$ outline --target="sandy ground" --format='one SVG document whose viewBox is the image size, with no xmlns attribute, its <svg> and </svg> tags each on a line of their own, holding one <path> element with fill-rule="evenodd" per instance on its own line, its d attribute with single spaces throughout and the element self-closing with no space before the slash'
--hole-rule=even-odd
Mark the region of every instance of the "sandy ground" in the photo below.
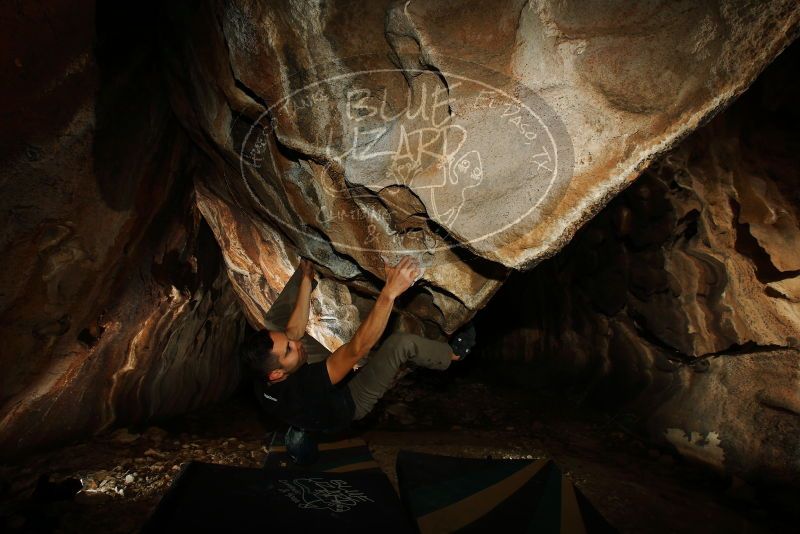
<svg viewBox="0 0 800 534">
<path fill-rule="evenodd" d="M 648 448 L 630 429 L 628 415 L 586 414 L 560 397 L 489 384 L 468 374 L 420 372 L 408 376 L 383 401 L 371 418 L 354 430 L 368 442 L 370 450 L 395 486 L 394 462 L 399 449 L 476 458 L 553 458 L 610 522 L 622 532 L 791 532 L 793 521 L 768 509 L 752 488 L 738 481 L 729 481 L 673 456 L 670 452 Z M 11 532 L 85 532 L 88 527 L 99 532 L 134 532 L 140 528 L 184 463 L 192 460 L 252 467 L 262 466 L 267 453 L 267 440 L 273 425 L 261 418 L 247 396 L 239 396 L 224 404 L 145 428 L 121 429 L 83 442 L 24 459 L 17 464 L 0 466 L 0 530 Z"/>
</svg>

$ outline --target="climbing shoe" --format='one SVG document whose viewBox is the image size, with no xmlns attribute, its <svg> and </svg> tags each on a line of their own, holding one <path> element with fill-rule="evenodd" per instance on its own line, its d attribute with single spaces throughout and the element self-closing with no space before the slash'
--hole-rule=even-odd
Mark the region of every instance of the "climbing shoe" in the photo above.
<svg viewBox="0 0 800 534">
<path fill-rule="evenodd" d="M 471 354 L 476 342 L 476 332 L 473 323 L 469 323 L 454 333 L 449 342 L 449 344 L 454 354 L 460 357 L 458 361 L 462 361 Z"/>
</svg>

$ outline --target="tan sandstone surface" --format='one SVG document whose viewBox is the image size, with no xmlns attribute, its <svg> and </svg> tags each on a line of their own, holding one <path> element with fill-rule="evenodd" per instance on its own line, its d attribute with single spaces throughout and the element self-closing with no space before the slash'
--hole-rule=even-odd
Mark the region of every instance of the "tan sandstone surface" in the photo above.
<svg viewBox="0 0 800 534">
<path fill-rule="evenodd" d="M 796 36 L 800 14 L 796 1 L 654 1 L 334 2 L 234 2 L 168 3 L 157 14 L 131 6 L 116 13 L 88 2 L 0 7 L 15 30 L 4 40 L 3 137 L 0 179 L 5 267 L 0 278 L 0 314 L 2 321 L 0 452 L 10 456 L 122 423 L 179 413 L 227 397 L 239 381 L 234 354 L 247 322 L 257 328 L 301 255 L 315 261 L 322 280 L 314 294 L 310 333 L 330 349 L 348 339 L 381 284 L 384 263 L 412 253 L 426 268 L 423 278 L 399 305 L 395 328 L 442 337 L 482 310 L 513 270 L 529 270 L 567 245 L 577 230 L 636 179 L 646 167 L 741 93 Z M 785 348 L 797 343 L 797 201 L 764 176 L 728 168 L 712 159 L 696 163 L 687 147 L 660 161 L 648 172 L 676 173 L 675 186 L 652 176 L 640 189 L 629 189 L 631 207 L 617 215 L 623 228 L 637 209 L 648 224 L 626 230 L 635 239 L 661 246 L 658 217 L 667 217 L 665 236 L 684 224 L 698 233 L 662 252 L 641 253 L 631 258 L 632 293 L 613 294 L 615 275 L 594 276 L 591 292 L 611 316 L 623 306 L 647 320 L 652 335 L 690 359 L 748 343 Z M 586 324 L 642 351 L 625 360 L 633 370 L 651 355 L 631 332 L 635 322 L 587 314 Z M 761 274 L 732 252 L 738 246 L 762 248 L 769 260 Z M 727 130 L 713 151 L 726 161 L 738 157 Z M 576 329 L 574 358 L 593 359 Z M 617 250 L 591 236 L 602 256 Z M 737 225 L 747 225 L 747 236 L 736 240 Z M 642 235 L 652 221 L 657 235 Z"/>
</svg>

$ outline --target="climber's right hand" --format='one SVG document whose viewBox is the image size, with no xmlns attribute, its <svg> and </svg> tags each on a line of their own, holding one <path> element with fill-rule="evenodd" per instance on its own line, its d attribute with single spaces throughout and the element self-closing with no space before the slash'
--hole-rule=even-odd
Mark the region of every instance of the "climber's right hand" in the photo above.
<svg viewBox="0 0 800 534">
<path fill-rule="evenodd" d="M 408 289 L 420 275 L 421 271 L 417 260 L 409 256 L 405 256 L 393 267 L 385 266 L 386 276 L 386 281 L 382 292 L 391 299 L 395 299 Z"/>
</svg>

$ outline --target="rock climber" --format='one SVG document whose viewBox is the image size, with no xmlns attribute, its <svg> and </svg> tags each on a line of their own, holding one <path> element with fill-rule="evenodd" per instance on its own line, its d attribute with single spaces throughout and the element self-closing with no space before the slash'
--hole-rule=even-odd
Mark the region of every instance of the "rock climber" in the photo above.
<svg viewBox="0 0 800 534">
<path fill-rule="evenodd" d="M 387 325 L 395 300 L 409 288 L 421 274 L 418 262 L 409 256 L 404 256 L 395 267 L 386 266 L 386 281 L 372 308 L 351 339 L 331 354 L 306 333 L 311 293 L 315 285 L 313 264 L 304 258 L 265 317 L 267 328 L 251 334 L 242 346 L 241 355 L 244 366 L 252 372 L 256 394 L 261 405 L 268 413 L 291 425 L 286 436 L 287 448 L 296 463 L 310 463 L 316 455 L 316 446 L 311 435 L 318 432 L 331 432 L 347 428 L 351 421 L 363 419 L 392 385 L 400 367 L 407 363 L 432 369 L 446 370 L 453 361 L 464 360 L 475 346 L 475 329 L 470 325 L 463 328 L 453 336 L 449 344 L 406 333 L 393 333 L 373 352 Z M 368 355 L 367 362 L 357 372 L 351 373 L 355 365 Z"/>
</svg>

